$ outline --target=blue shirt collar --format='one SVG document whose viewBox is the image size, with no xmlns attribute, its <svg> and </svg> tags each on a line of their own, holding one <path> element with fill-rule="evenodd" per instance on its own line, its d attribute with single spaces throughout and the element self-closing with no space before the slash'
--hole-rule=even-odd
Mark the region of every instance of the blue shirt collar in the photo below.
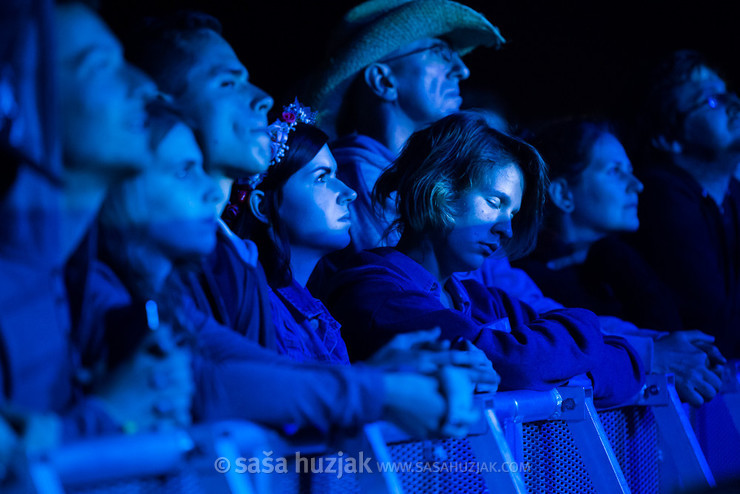
<svg viewBox="0 0 740 494">
<path fill-rule="evenodd" d="M 383 248 L 373 249 L 373 252 L 380 255 L 393 264 L 411 280 L 415 283 L 420 290 L 430 293 L 441 300 L 442 296 L 442 288 L 439 283 L 430 272 L 416 261 L 394 248 L 387 247 Z M 447 281 L 444 286 L 447 292 L 452 298 L 454 309 L 459 311 L 469 316 L 471 312 L 471 302 L 468 294 L 462 283 L 453 275 Z"/>
</svg>

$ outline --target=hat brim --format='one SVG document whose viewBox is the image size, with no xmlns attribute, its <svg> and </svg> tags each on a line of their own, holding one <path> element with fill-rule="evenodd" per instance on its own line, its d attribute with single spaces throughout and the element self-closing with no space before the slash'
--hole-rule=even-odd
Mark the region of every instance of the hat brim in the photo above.
<svg viewBox="0 0 740 494">
<path fill-rule="evenodd" d="M 363 68 L 408 44 L 423 38 L 445 38 L 453 49 L 462 56 L 468 53 L 478 46 L 500 47 L 505 41 L 497 29 L 485 17 L 469 7 L 447 0 L 420 0 L 405 3 L 354 33 L 351 39 L 341 45 L 313 79 L 312 88 L 306 98 L 310 105 L 321 112 L 321 121 L 333 120 L 330 116 L 335 114 L 350 83 Z"/>
</svg>

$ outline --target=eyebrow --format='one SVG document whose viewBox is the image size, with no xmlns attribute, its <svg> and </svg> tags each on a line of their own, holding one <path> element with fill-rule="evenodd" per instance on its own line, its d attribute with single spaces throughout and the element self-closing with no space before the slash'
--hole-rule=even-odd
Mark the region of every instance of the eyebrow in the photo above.
<svg viewBox="0 0 740 494">
<path fill-rule="evenodd" d="M 83 64 L 89 58 L 97 54 L 108 55 L 117 55 L 123 58 L 123 51 L 121 47 L 113 44 L 105 44 L 101 45 L 97 44 L 85 48 L 69 60 L 73 65 L 78 66 Z"/>
<path fill-rule="evenodd" d="M 312 174 L 318 171 L 327 171 L 331 173 L 332 172 L 336 170 L 331 167 L 331 166 L 324 164 L 319 164 L 313 168 L 310 172 Z"/>
<path fill-rule="evenodd" d="M 231 75 L 238 77 L 243 75 L 248 79 L 249 74 L 246 68 L 233 66 L 221 65 L 217 65 L 210 70 L 209 73 L 210 76 L 215 76 L 222 75 L 226 74 Z"/>
<path fill-rule="evenodd" d="M 496 197 L 500 199 L 501 199 L 502 203 L 503 204 L 507 205 L 512 203 L 512 201 L 511 197 L 507 194 L 501 191 L 493 189 L 490 193 L 486 194 L 491 197 Z"/>
</svg>

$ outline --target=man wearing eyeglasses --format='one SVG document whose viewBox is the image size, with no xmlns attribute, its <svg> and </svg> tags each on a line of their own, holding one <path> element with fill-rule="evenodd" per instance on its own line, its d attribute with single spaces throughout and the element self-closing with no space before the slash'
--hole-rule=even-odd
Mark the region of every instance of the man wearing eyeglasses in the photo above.
<svg viewBox="0 0 740 494">
<path fill-rule="evenodd" d="M 715 336 L 717 345 L 728 358 L 740 358 L 740 183 L 732 176 L 740 161 L 740 103 L 735 95 L 727 90 L 725 82 L 700 54 L 692 51 L 678 51 L 656 69 L 645 115 L 650 125 L 649 138 L 652 152 L 650 166 L 645 166 L 641 178 L 646 188 L 640 199 L 640 218 L 639 245 L 645 256 L 671 288 L 681 309 L 685 328 L 697 328 Z"/>
<path fill-rule="evenodd" d="M 320 114 L 322 128 L 336 132 L 340 138 L 330 145 L 338 163 L 338 176 L 358 193 L 358 199 L 351 205 L 353 226 L 351 232 L 353 248 L 359 250 L 389 244 L 394 246 L 396 238 L 383 239 L 383 233 L 395 217 L 395 209 L 390 205 L 384 221 L 374 215 L 371 200 L 371 192 L 376 180 L 399 152 L 412 133 L 459 109 L 462 102 L 459 83 L 469 77 L 469 71 L 460 57 L 480 45 L 499 47 L 504 41 L 497 29 L 480 14 L 466 6 L 447 0 L 369 0 L 349 11 L 333 34 L 329 60 L 314 79 L 307 100 Z"/>
</svg>

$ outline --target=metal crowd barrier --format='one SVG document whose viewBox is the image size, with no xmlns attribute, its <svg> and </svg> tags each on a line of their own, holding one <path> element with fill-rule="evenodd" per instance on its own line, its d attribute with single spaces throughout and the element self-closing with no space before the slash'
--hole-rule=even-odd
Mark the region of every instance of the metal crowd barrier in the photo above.
<svg viewBox="0 0 740 494">
<path fill-rule="evenodd" d="M 723 379 L 723 386 L 719 395 L 709 402 L 698 408 L 685 406 L 691 420 L 692 425 L 711 470 L 714 474 L 718 483 L 737 481 L 740 477 L 740 361 L 731 361 L 725 368 Z"/>
<path fill-rule="evenodd" d="M 214 466 L 215 459 L 221 457 L 257 456 L 268 445 L 278 445 L 284 443 L 278 435 L 253 424 L 242 422 L 223 422 L 196 427 L 192 429 L 142 434 L 109 436 L 71 443 L 29 461 L 29 473 L 37 494 L 137 494 L 152 493 L 205 494 L 232 493 L 251 494 L 259 492 L 269 492 L 256 476 L 241 475 L 234 472 L 218 473 Z"/>
<path fill-rule="evenodd" d="M 549 393 L 517 392 L 498 393 L 495 398 L 495 410 L 516 459 L 530 465 L 523 475 L 525 491 L 511 489 L 503 492 L 560 493 L 671 493 L 715 486 L 714 480 L 675 391 L 672 376 L 650 375 L 636 404 L 599 412 L 594 409 L 591 387 L 575 383 L 553 390 Z"/>
<path fill-rule="evenodd" d="M 575 382 L 548 392 L 516 391 L 477 395 L 482 417 L 465 439 L 414 440 L 389 423 L 368 424 L 359 435 L 329 444 L 289 439 L 253 424 L 240 422 L 225 422 L 166 432 L 99 438 L 71 444 L 28 461 L 28 473 L 37 494 L 141 494 L 148 493 L 219 494 L 315 493 L 328 494 L 361 493 L 533 493 L 671 493 L 711 487 L 715 482 L 673 386 L 672 376 L 650 376 L 636 404 L 599 412 L 595 410 L 589 384 Z M 265 459 L 284 465 L 283 471 L 265 469 Z M 355 467 L 339 473 L 352 458 Z M 256 470 L 245 468 L 249 465 L 263 467 Z"/>
</svg>

